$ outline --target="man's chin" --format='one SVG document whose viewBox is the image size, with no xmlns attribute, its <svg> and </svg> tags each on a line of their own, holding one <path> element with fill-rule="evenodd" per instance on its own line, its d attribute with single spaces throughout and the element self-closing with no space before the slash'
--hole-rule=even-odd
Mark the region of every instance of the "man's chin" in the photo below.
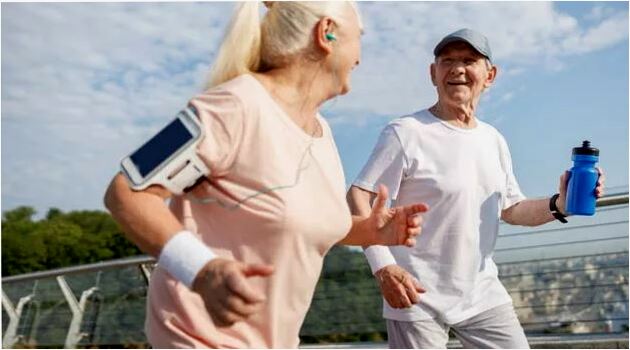
<svg viewBox="0 0 630 350">
<path fill-rule="evenodd" d="M 455 95 L 444 96 L 440 96 L 440 100 L 444 103 L 450 105 L 459 105 L 468 103 L 471 101 L 471 97 L 467 94 L 453 94 Z"/>
</svg>

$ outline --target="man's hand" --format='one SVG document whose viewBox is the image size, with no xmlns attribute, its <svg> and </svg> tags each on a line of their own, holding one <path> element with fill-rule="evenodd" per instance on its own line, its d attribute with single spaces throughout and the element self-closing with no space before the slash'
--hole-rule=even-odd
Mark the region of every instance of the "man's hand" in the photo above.
<svg viewBox="0 0 630 350">
<path fill-rule="evenodd" d="M 565 171 L 560 177 L 559 188 L 559 196 L 556 205 L 560 212 L 566 215 L 565 207 L 566 203 L 567 188 L 568 184 L 569 176 L 569 171 Z M 599 166 L 597 168 L 599 175 L 595 190 L 594 189 L 596 198 L 600 198 L 604 194 L 604 190 L 605 176 L 603 171 Z"/>
<path fill-rule="evenodd" d="M 199 273 L 193 283 L 193 290 L 200 294 L 213 321 L 217 327 L 228 327 L 235 323 L 246 319 L 261 310 L 266 299 L 252 288 L 249 278 L 256 276 L 267 277 L 273 273 L 273 267 L 268 265 L 252 264 L 247 264 L 220 258 L 214 258 Z"/>
<path fill-rule="evenodd" d="M 399 308 L 408 308 L 419 301 L 419 293 L 424 293 L 425 291 L 414 277 L 405 270 L 396 264 L 392 264 L 382 268 L 375 273 L 377 279 L 382 293 L 385 299 L 391 307 L 398 309 Z"/>
<path fill-rule="evenodd" d="M 421 231 L 422 217 L 420 214 L 429 210 L 428 204 L 420 203 L 403 207 L 387 208 L 386 204 L 388 197 L 388 191 L 386 186 L 380 184 L 379 191 L 372 207 L 371 213 L 368 219 L 368 224 L 374 231 L 374 236 L 375 244 L 380 245 L 405 245 L 412 248 L 416 242 L 415 238 Z"/>
</svg>

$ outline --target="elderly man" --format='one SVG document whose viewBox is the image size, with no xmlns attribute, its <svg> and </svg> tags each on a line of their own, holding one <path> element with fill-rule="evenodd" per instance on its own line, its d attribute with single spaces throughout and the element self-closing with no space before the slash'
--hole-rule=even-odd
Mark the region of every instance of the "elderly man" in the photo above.
<svg viewBox="0 0 630 350">
<path fill-rule="evenodd" d="M 385 299 L 384 309 L 390 348 L 446 348 L 450 328 L 466 348 L 528 348 L 528 343 L 515 313 L 510 296 L 499 280 L 496 266 L 492 258 L 500 219 L 512 225 L 538 226 L 557 219 L 565 222 L 566 173 L 560 177 L 559 194 L 543 199 L 526 199 L 520 190 L 512 169 L 511 158 L 506 141 L 495 128 L 477 119 L 476 111 L 481 93 L 492 85 L 497 75 L 487 39 L 480 33 L 464 28 L 443 38 L 434 49 L 435 61 L 430 65 L 431 79 L 438 92 L 438 101 L 428 109 L 392 121 L 382 132 L 373 153 L 348 193 L 348 200 L 353 214 L 367 215 L 381 183 L 386 185 L 397 206 L 423 201 L 432 207 L 424 216 L 423 230 L 415 248 L 374 246 L 365 249 L 365 253 Z M 598 197 L 604 192 L 602 171 L 595 192 Z"/>
</svg>

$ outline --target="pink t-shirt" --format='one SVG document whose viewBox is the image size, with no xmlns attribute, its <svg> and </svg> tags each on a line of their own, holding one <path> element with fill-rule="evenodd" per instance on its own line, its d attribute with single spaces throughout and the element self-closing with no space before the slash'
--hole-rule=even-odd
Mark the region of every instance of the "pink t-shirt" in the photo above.
<svg viewBox="0 0 630 350">
<path fill-rule="evenodd" d="M 311 301 L 321 270 L 324 256 L 330 248 L 347 234 L 351 226 L 351 215 L 345 200 L 345 181 L 342 167 L 330 128 L 324 119 L 318 116 L 323 132 L 323 137 L 313 138 L 304 132 L 275 102 L 261 83 L 251 75 L 242 75 L 194 98 L 191 102 L 198 110 L 206 135 L 197 152 L 211 169 L 211 185 L 205 182 L 188 195 L 176 197 L 171 201 L 171 209 L 189 230 L 196 233 L 218 256 L 243 262 L 272 264 L 276 269 L 271 277 L 250 277 L 253 287 L 267 298 L 263 311 L 228 328 L 215 328 L 201 298 L 158 266 L 151 276 L 148 296 L 146 332 L 152 347 L 294 348 L 299 345 L 298 334 Z"/>
</svg>

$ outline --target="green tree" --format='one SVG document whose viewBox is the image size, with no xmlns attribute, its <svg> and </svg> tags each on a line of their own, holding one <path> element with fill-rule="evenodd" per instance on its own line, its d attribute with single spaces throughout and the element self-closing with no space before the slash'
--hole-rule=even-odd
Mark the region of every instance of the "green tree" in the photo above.
<svg viewBox="0 0 630 350">
<path fill-rule="evenodd" d="M 32 216 L 37 212 L 31 207 L 26 206 L 22 206 L 14 209 L 3 214 L 3 226 L 5 221 L 8 222 L 32 222 Z"/>
<path fill-rule="evenodd" d="M 81 245 L 89 250 L 90 254 L 85 263 L 95 262 L 105 260 L 142 254 L 131 242 L 126 239 L 115 222 L 108 213 L 97 211 L 74 211 L 63 215 L 63 219 L 68 222 L 78 225 L 86 233 L 90 233 L 83 236 L 81 240 Z"/>
<path fill-rule="evenodd" d="M 45 269 L 44 259 L 46 254 L 45 246 L 41 238 L 33 234 L 39 224 L 31 220 L 36 211 L 30 207 L 19 207 L 3 213 L 2 226 L 2 275 L 4 276 Z"/>
<path fill-rule="evenodd" d="M 42 238 L 27 232 L 33 230 L 38 224 L 14 223 L 8 227 L 3 224 L 2 235 L 2 275 L 5 276 L 18 274 L 46 269 L 45 259 L 46 257 L 46 248 Z"/>
<path fill-rule="evenodd" d="M 60 209 L 56 208 L 50 208 L 46 216 L 47 221 L 48 220 L 52 220 L 59 217 L 59 216 L 63 215 L 63 213 Z"/>
<path fill-rule="evenodd" d="M 108 213 L 100 211 L 73 211 L 66 213 L 56 208 L 51 208 L 44 219 L 37 221 L 32 220 L 36 212 L 33 208 L 24 206 L 3 213 L 2 226 L 2 272 L 4 276 L 68 266 L 90 263 L 132 256 L 141 254 L 138 248 L 125 238 L 118 226 Z"/>
<path fill-rule="evenodd" d="M 82 263 L 89 257 L 89 251 L 83 248 L 87 248 L 81 244 L 83 233 L 81 227 L 70 222 L 58 219 L 42 221 L 33 234 L 42 238 L 46 247 L 46 254 L 45 265 L 47 269 L 73 265 L 73 264 Z"/>
</svg>

